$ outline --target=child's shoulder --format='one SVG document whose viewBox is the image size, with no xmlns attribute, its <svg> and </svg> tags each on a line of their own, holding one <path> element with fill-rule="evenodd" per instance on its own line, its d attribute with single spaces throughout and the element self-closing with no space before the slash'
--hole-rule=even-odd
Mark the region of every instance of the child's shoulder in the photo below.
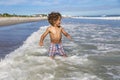
<svg viewBox="0 0 120 80">
<path fill-rule="evenodd" d="M 52 26 L 48 26 L 47 29 L 47 30 L 51 30 L 52 28 Z"/>
<path fill-rule="evenodd" d="M 52 27 L 53 26 L 48 26 L 48 29 L 51 29 Z"/>
</svg>

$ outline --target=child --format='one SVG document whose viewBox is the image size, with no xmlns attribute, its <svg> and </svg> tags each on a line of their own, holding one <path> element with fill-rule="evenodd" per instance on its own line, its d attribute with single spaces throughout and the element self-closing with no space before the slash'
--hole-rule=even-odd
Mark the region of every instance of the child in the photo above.
<svg viewBox="0 0 120 80">
<path fill-rule="evenodd" d="M 49 56 L 53 59 L 55 58 L 53 57 L 57 54 L 58 54 L 64 57 L 68 57 L 67 56 L 64 52 L 61 39 L 62 39 L 62 32 L 68 39 L 72 40 L 71 36 L 61 27 L 60 22 L 61 24 L 61 19 L 62 17 L 60 13 L 56 12 L 51 12 L 48 16 L 48 20 L 51 25 L 51 27 L 50 25 L 42 35 L 40 39 L 39 45 L 42 46 L 43 46 L 43 41 L 44 39 L 47 35 L 48 33 L 50 35 L 51 43 L 49 50 Z"/>
</svg>

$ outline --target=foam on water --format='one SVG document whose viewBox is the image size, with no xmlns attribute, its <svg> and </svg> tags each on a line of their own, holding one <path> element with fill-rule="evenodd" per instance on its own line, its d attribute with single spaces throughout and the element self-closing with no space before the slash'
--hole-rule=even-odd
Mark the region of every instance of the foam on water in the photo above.
<svg viewBox="0 0 120 80">
<path fill-rule="evenodd" d="M 119 63 L 120 41 L 119 33 L 120 29 L 119 27 L 112 27 L 108 24 L 94 24 L 86 23 L 86 24 L 78 22 L 78 23 L 72 21 L 67 23 L 63 24 L 63 26 L 68 33 L 73 37 L 73 41 L 68 41 L 68 39 L 64 37 L 63 38 L 63 44 L 65 51 L 68 56 L 67 58 L 64 58 L 60 56 L 56 56 L 54 61 L 48 57 L 48 50 L 50 43 L 49 37 L 47 36 L 44 42 L 44 47 L 40 47 L 39 44 L 39 40 L 41 35 L 45 30 L 48 26 L 44 26 L 42 27 L 37 31 L 31 34 L 24 43 L 24 44 L 17 49 L 6 56 L 4 60 L 1 60 L 0 65 L 0 80 L 51 80 L 118 80 L 120 79 L 119 74 L 120 76 L 119 68 L 120 65 L 117 63 Z"/>
<path fill-rule="evenodd" d="M 96 76 L 96 75 L 91 72 L 88 72 L 81 69 L 84 67 L 89 66 L 93 63 L 87 59 L 87 56 L 77 56 L 76 52 L 77 53 L 81 53 L 78 51 L 80 50 L 76 48 L 78 47 L 78 44 L 74 42 L 66 42 L 66 44 L 64 44 L 65 48 L 71 49 L 73 50 L 71 53 L 75 53 L 76 54 L 72 55 L 69 54 L 67 58 L 63 58 L 59 56 L 56 56 L 55 60 L 50 59 L 48 56 L 47 52 L 49 45 L 49 38 L 48 36 L 45 40 L 45 45 L 44 47 L 40 47 L 39 44 L 39 40 L 41 35 L 45 30 L 47 27 L 48 26 L 43 26 L 45 27 L 41 27 L 37 32 L 35 32 L 28 37 L 26 41 L 24 41 L 24 44 L 17 49 L 6 56 L 5 59 L 1 60 L 0 65 L 0 80 L 102 80 Z M 74 50 L 72 48 L 76 49 L 77 50 Z M 76 32 L 75 34 L 72 35 L 76 35 Z M 73 28 L 72 25 L 71 28 Z M 69 50 L 68 52 L 70 52 Z M 69 32 L 69 29 L 68 30 Z"/>
<path fill-rule="evenodd" d="M 72 34 L 72 35 L 75 41 L 76 45 L 76 48 L 75 46 L 70 49 L 74 49 L 70 52 L 75 51 L 72 53 L 79 53 L 75 55 L 82 55 L 80 54 L 84 55 L 89 54 L 86 56 L 93 56 L 93 57 L 94 61 L 92 62 L 94 62 L 92 66 L 91 71 L 95 71 L 93 72 L 96 73 L 100 76 L 105 80 L 118 80 L 120 79 L 119 75 L 120 75 L 119 71 L 118 71 L 120 66 L 118 60 L 119 62 L 120 45 L 120 35 L 119 37 L 120 33 L 119 34 L 120 27 L 118 26 L 112 26 L 108 24 L 104 25 L 94 24 L 84 24 L 80 23 L 82 24 L 68 25 L 64 25 L 68 27 L 64 27 Z M 109 66 L 109 67 L 114 66 L 114 68 L 110 70 L 112 71 L 110 71 L 106 68 L 105 70 L 101 65 Z M 100 57 L 101 54 L 104 57 Z M 96 55 L 99 57 L 96 58 L 96 57 Z M 69 28 L 69 26 L 70 26 L 72 27 Z M 102 73 L 104 75 L 101 75 Z M 108 56 L 110 57 L 105 57 Z M 117 59 L 115 58 L 118 57 Z M 118 65 L 117 67 L 115 66 Z M 77 51 L 76 49 L 77 47 Z M 91 58 L 90 60 L 92 60 Z M 107 74 L 104 74 L 105 73 Z M 96 59 L 95 58 L 94 60 L 95 57 Z"/>
<path fill-rule="evenodd" d="M 106 74 L 110 76 L 112 76 L 112 78 L 113 80 L 120 79 L 120 66 L 116 66 L 104 65 L 104 66 L 107 70 L 108 71 L 104 74 Z"/>
<path fill-rule="evenodd" d="M 95 19 L 108 20 L 120 20 L 120 17 L 73 17 L 71 18 L 80 19 Z"/>
</svg>

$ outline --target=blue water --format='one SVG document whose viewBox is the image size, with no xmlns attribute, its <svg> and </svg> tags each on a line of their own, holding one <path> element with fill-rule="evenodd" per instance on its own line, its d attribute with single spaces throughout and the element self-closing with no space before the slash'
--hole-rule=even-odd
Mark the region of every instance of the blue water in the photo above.
<svg viewBox="0 0 120 80">
<path fill-rule="evenodd" d="M 56 56 L 55 60 L 51 60 L 48 56 L 48 50 L 50 43 L 49 36 L 47 36 L 44 42 L 44 47 L 41 47 L 38 45 L 39 41 L 41 35 L 49 25 L 47 21 L 45 20 L 40 21 L 36 22 L 27 23 L 14 25 L 4 27 L 0 27 L 0 57 L 4 59 L 0 62 L 0 80 L 53 80 L 120 80 L 120 20 L 109 20 L 81 19 L 67 18 L 63 18 L 61 26 L 62 25 L 68 33 L 72 36 L 73 40 L 74 41 L 69 41 L 67 38 L 63 37 L 63 44 L 65 51 L 68 56 L 68 58 L 64 58 L 57 56 Z"/>
<path fill-rule="evenodd" d="M 23 43 L 27 38 L 29 36 L 34 32 L 38 30 L 40 26 L 44 26 L 44 25 L 48 24 L 47 21 L 43 20 L 36 22 L 25 23 L 14 25 L 8 26 L 0 27 L 0 58 L 4 58 L 6 54 L 8 54 L 16 49 L 23 44 Z"/>
</svg>

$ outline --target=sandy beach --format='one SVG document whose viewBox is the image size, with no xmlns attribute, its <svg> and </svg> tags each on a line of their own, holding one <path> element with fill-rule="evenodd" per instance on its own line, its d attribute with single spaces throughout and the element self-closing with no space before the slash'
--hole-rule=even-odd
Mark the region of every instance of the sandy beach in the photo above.
<svg viewBox="0 0 120 80">
<path fill-rule="evenodd" d="M 4 26 L 16 24 L 21 23 L 28 22 L 32 22 L 42 20 L 47 18 L 45 17 L 0 17 L 0 26 Z"/>
</svg>

